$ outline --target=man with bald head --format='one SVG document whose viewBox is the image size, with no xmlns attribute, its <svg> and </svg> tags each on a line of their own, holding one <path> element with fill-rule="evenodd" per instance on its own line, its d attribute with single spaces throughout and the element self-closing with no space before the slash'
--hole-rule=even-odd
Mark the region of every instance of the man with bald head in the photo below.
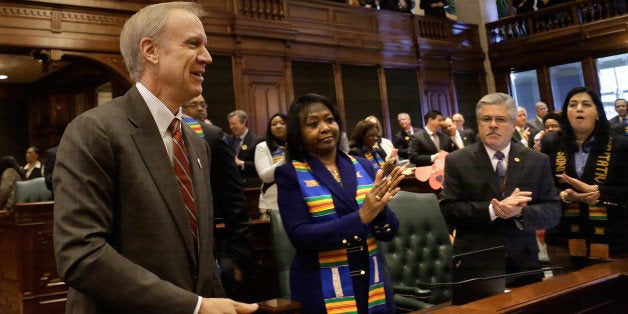
<svg viewBox="0 0 628 314">
<path fill-rule="evenodd" d="M 200 17 L 204 15 L 202 6 L 191 2 L 170 2 L 146 6 L 127 20 L 120 36 L 121 51 L 134 84 L 126 94 L 80 115 L 68 125 L 60 143 L 53 177 L 55 201 L 53 238 L 58 274 L 69 287 L 65 313 L 253 313 L 257 308 L 257 304 L 245 304 L 225 298 L 214 256 L 213 210 L 209 172 L 210 154 L 208 145 L 181 121 L 181 105 L 202 93 L 205 67 L 213 61 L 207 49 L 207 37 Z"/>
<path fill-rule="evenodd" d="M 532 119 L 527 120 L 526 126 L 530 128 L 530 132 L 534 134 L 544 130 L 544 124 L 543 119 L 548 113 L 548 105 L 543 102 L 536 102 L 535 107 L 536 117 Z"/>
</svg>

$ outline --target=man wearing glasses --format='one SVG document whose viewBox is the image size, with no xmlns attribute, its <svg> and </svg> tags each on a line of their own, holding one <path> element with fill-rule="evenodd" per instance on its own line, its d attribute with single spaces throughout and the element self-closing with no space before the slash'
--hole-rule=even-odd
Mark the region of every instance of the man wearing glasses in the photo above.
<svg viewBox="0 0 628 314">
<path fill-rule="evenodd" d="M 554 187 L 548 156 L 520 145 L 511 143 L 511 139 L 515 130 L 514 122 L 517 115 L 517 107 L 511 96 L 501 93 L 485 95 L 477 104 L 476 111 L 480 141 L 448 154 L 445 159 L 445 174 L 440 206 L 447 223 L 457 231 L 453 245 L 456 254 L 504 245 L 506 249 L 506 272 L 512 273 L 539 269 L 538 248 L 535 231 L 539 229 L 551 228 L 558 224 L 561 214 L 560 202 Z M 518 286 L 541 280 L 544 275 L 540 271 L 531 275 L 514 277 L 506 282 L 509 287 Z"/>
</svg>

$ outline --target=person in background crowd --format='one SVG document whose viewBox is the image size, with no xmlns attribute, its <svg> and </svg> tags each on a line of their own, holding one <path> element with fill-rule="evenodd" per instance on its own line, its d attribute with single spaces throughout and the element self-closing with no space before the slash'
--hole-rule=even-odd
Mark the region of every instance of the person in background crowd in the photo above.
<svg viewBox="0 0 628 314">
<path fill-rule="evenodd" d="M 32 146 L 27 149 L 25 156 L 26 164 L 23 168 L 26 175 L 26 179 L 28 180 L 36 178 L 43 176 L 41 172 L 42 165 L 40 161 L 41 150 L 34 146 Z"/>
<path fill-rule="evenodd" d="M 530 130 L 526 125 L 527 121 L 527 113 L 525 108 L 518 106 L 517 109 L 517 116 L 515 120 L 515 131 L 512 137 L 513 142 L 522 144 L 527 147 L 532 147 L 533 143 L 531 144 L 533 137 Z"/>
<path fill-rule="evenodd" d="M 236 164 L 240 170 L 242 180 L 245 187 L 255 187 L 262 184 L 259 178 L 254 165 L 255 148 L 263 139 L 248 129 L 248 115 L 242 110 L 236 110 L 230 113 L 229 113 L 227 117 L 232 134 L 227 137 L 228 141 L 233 152 L 234 152 Z"/>
<path fill-rule="evenodd" d="M 56 161 L 56 157 L 58 145 L 47 150 L 45 154 L 44 161 L 43 171 L 44 173 L 45 183 L 48 190 L 53 191 L 53 186 L 52 181 L 54 170 L 54 166 Z"/>
<path fill-rule="evenodd" d="M 628 122 L 628 114 L 627 101 L 622 98 L 618 98 L 620 99 L 616 99 L 614 103 L 615 107 L 615 111 L 616 111 L 618 115 L 610 119 L 609 122 L 611 125 L 615 124 Z"/>
<path fill-rule="evenodd" d="M 459 113 L 457 113 L 452 116 L 452 121 L 457 127 L 457 129 L 462 139 L 465 144 L 465 146 L 476 142 L 477 140 L 477 135 L 475 131 L 473 129 L 464 127 L 465 120 L 463 115 Z"/>
<path fill-rule="evenodd" d="M 426 16 L 433 16 L 437 17 L 446 18 L 446 14 L 445 9 L 447 5 L 447 4 L 446 0 L 421 0 L 420 3 L 420 8 L 424 11 Z"/>
<path fill-rule="evenodd" d="M 554 112 L 550 112 L 543 118 L 544 130 L 541 131 L 534 136 L 534 144 L 533 148 L 538 151 L 542 150 L 541 149 L 541 140 L 544 135 L 551 132 L 559 131 L 561 130 L 560 123 L 560 115 Z"/>
<path fill-rule="evenodd" d="M 544 130 L 543 118 L 548 114 L 548 106 L 543 102 L 536 102 L 535 107 L 536 117 L 531 119 L 527 120 L 526 125 L 530 130 L 531 134 L 535 134 L 543 130 Z"/>
<path fill-rule="evenodd" d="M 623 136 L 614 136 L 610 131 L 601 99 L 595 91 L 585 87 L 576 87 L 568 93 L 563 104 L 561 120 L 561 131 L 548 133 L 544 135 L 541 141 L 542 152 L 546 153 L 550 158 L 557 188 L 562 201 L 563 215 L 559 226 L 545 232 L 551 266 L 561 266 L 568 270 L 577 269 L 610 258 L 628 257 L 628 206 L 628 139 Z"/>
<path fill-rule="evenodd" d="M 513 273 L 539 269 L 539 248 L 535 233 L 537 229 L 550 228 L 558 224 L 560 217 L 560 203 L 554 188 L 549 159 L 546 155 L 511 142 L 511 138 L 515 130 L 514 121 L 517 115 L 517 107 L 511 96 L 501 93 L 492 93 L 481 98 L 476 107 L 476 116 L 478 121 L 480 141 L 446 155 L 445 166 L 444 184 L 441 196 L 440 206 L 447 223 L 456 230 L 453 246 L 453 255 L 503 245 L 506 250 L 506 272 Z M 541 280 L 544 275 L 541 272 L 507 280 L 507 286 L 519 286 Z"/>
<path fill-rule="evenodd" d="M 400 131 L 396 133 L 393 137 L 393 145 L 398 151 L 398 155 L 400 159 L 409 159 L 408 148 L 410 140 L 413 135 L 422 129 L 414 127 L 413 128 L 411 119 L 408 113 L 399 113 L 397 117 L 398 123 L 401 129 Z"/>
<path fill-rule="evenodd" d="M 282 113 L 275 113 L 270 119 L 267 127 L 266 136 L 266 140 L 258 144 L 255 150 L 255 167 L 263 183 L 261 189 L 259 200 L 260 218 L 270 218 L 270 210 L 278 210 L 277 197 L 277 187 L 275 183 L 275 169 L 286 162 L 284 155 L 285 145 L 287 138 L 287 116 Z"/>
<path fill-rule="evenodd" d="M 456 145 L 452 141 L 450 136 L 440 132 L 438 132 L 441 128 L 441 124 L 443 120 L 442 114 L 436 110 L 431 110 L 424 117 L 426 122 L 424 131 L 423 129 L 413 135 L 410 140 L 408 148 L 409 161 L 419 167 L 432 165 L 437 158 L 441 155 L 441 151 L 451 152 L 456 149 Z"/>
<path fill-rule="evenodd" d="M 16 182 L 25 180 L 26 176 L 22 169 L 17 162 L 12 156 L 5 156 L 0 161 L 0 173 L 1 177 L 0 186 L 0 210 L 6 210 L 7 212 L 12 210 L 14 203 L 14 195 Z"/>
<path fill-rule="evenodd" d="M 538 9 L 534 7 L 535 1 L 536 0 L 513 0 L 513 4 L 512 4 L 516 11 L 517 15 L 526 13 L 531 12 Z"/>
<path fill-rule="evenodd" d="M 389 173 L 396 164 L 396 156 L 397 152 L 394 148 L 390 155 L 376 145 L 382 140 L 378 134 L 378 129 L 377 125 L 369 120 L 362 120 L 357 123 L 353 131 L 349 154 L 355 156 L 359 156 L 367 159 L 375 170 L 383 169 L 385 173 Z"/>
<path fill-rule="evenodd" d="M 374 116 L 369 116 L 364 119 L 364 120 L 369 121 L 375 124 L 377 128 L 377 134 L 379 138 L 379 141 L 374 145 L 378 148 L 379 148 L 383 149 L 385 153 L 389 156 L 393 153 L 392 152 L 395 148 L 391 140 L 388 139 L 383 136 L 383 129 L 381 124 L 378 118 Z"/>
<path fill-rule="evenodd" d="M 473 142 L 465 142 L 465 141 L 450 117 L 445 117 L 441 125 L 441 132 L 445 134 L 450 136 L 451 140 L 455 145 L 457 149 L 461 149 Z"/>
<path fill-rule="evenodd" d="M 208 145 L 185 124 L 180 123 L 182 104 L 202 93 L 203 73 L 212 59 L 206 47 L 207 37 L 200 16 L 204 15 L 203 6 L 190 2 L 170 2 L 149 5 L 141 9 L 127 20 L 120 35 L 120 48 L 132 80 L 136 82 L 126 94 L 77 116 L 66 128 L 59 146 L 53 179 L 55 199 L 53 238 L 58 275 L 69 287 L 65 312 L 71 313 L 253 313 L 259 305 L 241 303 L 225 298 L 214 254 L 213 211 L 209 173 L 210 153 Z"/>
<path fill-rule="evenodd" d="M 233 155 L 221 128 L 202 122 L 205 116 L 203 108 L 206 108 L 206 102 L 203 96 L 199 95 L 182 106 L 182 120 L 203 139 L 209 144 L 211 156 L 211 166 L 209 170 L 214 209 L 215 222 L 225 222 L 226 243 L 218 251 L 218 259 L 221 270 L 221 279 L 228 296 L 238 300 L 245 300 L 247 292 L 242 289 L 246 271 L 251 267 L 251 258 L 253 254 L 253 250 L 251 242 L 250 217 L 244 206 L 246 198 L 239 172 Z"/>
<path fill-rule="evenodd" d="M 277 168 L 275 175 L 278 188 L 278 200 L 281 217 L 287 234 L 297 251 L 290 269 L 291 298 L 299 302 L 306 313 L 346 312 L 357 313 L 394 313 L 393 291 L 382 264 L 383 258 L 377 249 L 377 241 L 391 241 L 397 232 L 399 222 L 396 216 L 386 205 L 399 190 L 397 185 L 403 178 L 402 172 L 404 168 L 396 167 L 385 179 L 381 170 L 376 172 L 368 161 L 360 157 L 349 156 L 339 150 L 338 145 L 342 123 L 334 104 L 326 97 L 315 94 L 307 94 L 296 99 L 290 107 L 288 117 L 288 133 L 286 159 L 291 161 Z M 333 254 L 333 260 L 325 259 L 329 254 Z"/>
</svg>

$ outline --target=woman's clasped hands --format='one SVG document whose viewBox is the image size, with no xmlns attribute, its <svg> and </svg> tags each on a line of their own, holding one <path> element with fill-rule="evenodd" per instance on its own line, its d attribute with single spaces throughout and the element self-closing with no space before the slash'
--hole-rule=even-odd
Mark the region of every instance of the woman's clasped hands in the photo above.
<svg viewBox="0 0 628 314">
<path fill-rule="evenodd" d="M 397 186 L 404 178 L 403 171 L 407 168 L 407 164 L 402 166 L 396 166 L 387 176 L 382 169 L 377 171 L 375 181 L 371 190 L 367 193 L 362 207 L 359 211 L 359 215 L 361 219 L 362 223 L 367 223 L 372 221 L 378 214 L 384 210 L 385 206 L 397 193 L 401 189 Z"/>
</svg>

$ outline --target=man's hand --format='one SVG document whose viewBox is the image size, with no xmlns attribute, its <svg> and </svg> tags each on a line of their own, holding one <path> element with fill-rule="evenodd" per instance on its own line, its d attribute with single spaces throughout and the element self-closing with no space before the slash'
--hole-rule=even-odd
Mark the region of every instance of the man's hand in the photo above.
<svg viewBox="0 0 628 314">
<path fill-rule="evenodd" d="M 230 314 L 247 313 L 251 313 L 255 312 L 258 308 L 258 304 L 254 303 L 250 304 L 238 302 L 230 299 L 224 298 L 203 298 L 200 306 L 199 314 Z"/>
<path fill-rule="evenodd" d="M 492 199 L 491 202 L 493 210 L 498 217 L 505 219 L 518 216 L 521 214 L 523 207 L 527 205 L 528 202 L 532 201 L 531 194 L 532 196 L 532 192 L 526 191 L 520 191 L 519 188 L 516 188 L 511 195 L 504 199 L 500 201 L 496 199 Z"/>
</svg>

